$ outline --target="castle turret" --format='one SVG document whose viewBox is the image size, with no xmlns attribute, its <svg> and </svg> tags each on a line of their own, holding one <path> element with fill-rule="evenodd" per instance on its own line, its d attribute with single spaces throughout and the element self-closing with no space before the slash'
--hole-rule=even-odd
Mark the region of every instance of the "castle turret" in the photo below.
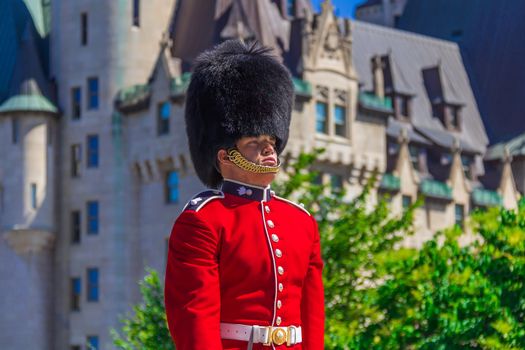
<svg viewBox="0 0 525 350">
<path fill-rule="evenodd" d="M 56 131 L 57 109 L 49 99 L 48 84 L 44 71 L 45 53 L 41 46 L 44 42 L 39 31 L 44 28 L 33 21 L 33 8 L 21 1 L 9 1 L 6 10 L 8 16 L 18 12 L 14 25 L 3 32 L 4 38 L 3 44 L 10 43 L 14 45 L 1 48 L 3 55 L 13 55 L 17 58 L 9 72 L 7 84 L 0 86 L 0 92 L 4 91 L 4 96 L 0 96 L 0 236 L 0 278 L 2 285 L 0 292 L 0 308 L 5 316 L 0 319 L 0 343 L 4 349 L 20 349 L 27 348 L 47 350 L 53 349 L 51 327 L 52 322 L 53 266 L 52 255 L 56 233 L 55 153 L 57 140 L 53 136 Z M 3 65 L 0 70 L 7 69 Z"/>
</svg>

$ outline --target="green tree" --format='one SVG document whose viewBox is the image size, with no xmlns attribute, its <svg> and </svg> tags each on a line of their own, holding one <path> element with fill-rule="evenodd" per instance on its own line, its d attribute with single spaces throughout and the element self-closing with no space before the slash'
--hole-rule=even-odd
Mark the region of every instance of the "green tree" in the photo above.
<svg viewBox="0 0 525 350">
<path fill-rule="evenodd" d="M 437 235 L 435 239 L 427 242 L 417 254 L 397 261 L 387 267 L 382 284 L 370 292 L 370 303 L 381 310 L 381 316 L 363 327 L 350 343 L 353 348 L 369 349 L 525 349 L 525 208 L 521 205 L 518 211 L 494 208 L 486 212 L 479 212 L 473 215 L 472 224 L 476 239 L 467 244 L 459 245 L 458 239 L 462 233 L 458 226 Z"/>
<path fill-rule="evenodd" d="M 373 174 L 365 184 L 361 194 L 351 200 L 346 199 L 346 192 L 318 183 L 318 173 L 310 170 L 322 149 L 310 154 L 302 154 L 287 168 L 288 178 L 284 182 L 278 185 L 276 191 L 286 197 L 292 198 L 304 204 L 315 216 L 318 223 L 321 239 L 322 254 L 325 264 L 323 275 L 325 292 L 326 318 L 326 326 L 325 349 L 345 349 L 356 348 L 353 339 L 362 332 L 363 326 L 380 317 L 382 311 L 370 301 L 375 297 L 377 281 L 385 276 L 385 266 L 413 254 L 410 249 L 394 249 L 404 238 L 413 233 L 412 226 L 414 210 L 419 204 L 419 200 L 399 216 L 392 216 L 386 200 L 378 200 L 376 205 L 371 205 L 371 195 L 377 181 L 377 174 Z"/>
<path fill-rule="evenodd" d="M 119 349 L 126 350 L 173 350 L 175 349 L 168 330 L 164 305 L 163 291 L 163 287 L 157 272 L 151 269 L 147 269 L 147 274 L 140 283 L 140 289 L 142 297 L 142 303 L 133 306 L 133 314 L 121 319 L 122 326 L 120 334 L 115 330 L 110 330 L 114 345 Z"/>
</svg>

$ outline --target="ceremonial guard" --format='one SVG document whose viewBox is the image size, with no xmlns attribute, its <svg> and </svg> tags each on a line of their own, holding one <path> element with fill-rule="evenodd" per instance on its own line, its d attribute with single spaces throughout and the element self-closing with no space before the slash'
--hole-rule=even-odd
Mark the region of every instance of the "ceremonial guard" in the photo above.
<svg viewBox="0 0 525 350">
<path fill-rule="evenodd" d="M 177 350 L 289 349 L 322 350 L 324 333 L 324 305 L 319 235 L 315 218 L 303 208 L 274 194 L 269 187 L 279 169 L 279 157 L 287 142 L 294 95 L 290 73 L 271 53 L 269 49 L 236 41 L 228 41 L 197 57 L 186 99 L 186 127 L 193 164 L 201 181 L 210 188 L 191 199 L 175 222 L 170 236 L 165 285 L 165 302 L 169 328 Z"/>
</svg>

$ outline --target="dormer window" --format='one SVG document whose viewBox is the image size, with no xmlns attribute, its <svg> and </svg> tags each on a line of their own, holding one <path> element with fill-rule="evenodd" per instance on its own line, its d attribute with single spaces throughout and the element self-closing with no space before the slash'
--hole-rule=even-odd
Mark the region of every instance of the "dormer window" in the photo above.
<svg viewBox="0 0 525 350">
<path fill-rule="evenodd" d="M 449 118 L 450 126 L 456 130 L 460 131 L 461 127 L 461 122 L 460 108 L 462 107 L 456 106 L 449 106 L 449 110 L 450 114 Z"/>
<path fill-rule="evenodd" d="M 403 80 L 390 55 L 385 55 L 381 56 L 372 56 L 371 61 L 373 92 L 376 96 L 382 99 L 388 96 L 392 101 L 396 119 L 406 121 L 410 119 L 411 115 L 411 94 L 410 89 Z"/>
<path fill-rule="evenodd" d="M 423 79 L 428 98 L 431 105 L 433 118 L 438 118 L 446 129 L 450 131 L 461 131 L 461 106 L 462 108 L 461 98 L 452 87 L 451 83 L 442 67 L 440 65 L 432 67 L 426 68 L 422 70 Z"/>
<path fill-rule="evenodd" d="M 399 119 L 410 119 L 410 112 L 411 108 L 410 103 L 410 97 L 406 95 L 397 95 L 395 99 L 395 105 L 396 117 Z"/>
<path fill-rule="evenodd" d="M 432 104 L 432 114 L 434 118 L 438 118 L 446 129 L 450 131 L 461 131 L 461 106 L 447 103 L 440 101 L 440 102 Z"/>
</svg>

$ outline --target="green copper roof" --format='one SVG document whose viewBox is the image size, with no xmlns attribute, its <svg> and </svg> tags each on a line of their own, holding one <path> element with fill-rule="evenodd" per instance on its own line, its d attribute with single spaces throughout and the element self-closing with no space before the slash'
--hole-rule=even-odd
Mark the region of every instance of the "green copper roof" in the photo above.
<svg viewBox="0 0 525 350">
<path fill-rule="evenodd" d="M 40 35 L 43 37 L 47 36 L 50 30 L 51 0 L 23 0 L 27 7 L 30 13 L 36 28 Z"/>
<path fill-rule="evenodd" d="M 17 112 L 30 111 L 34 111 L 54 113 L 58 112 L 57 108 L 45 97 L 41 95 L 18 95 L 10 98 L 1 105 L 0 106 L 0 113 Z"/>
<path fill-rule="evenodd" d="M 129 87 L 125 88 L 119 91 L 117 95 L 117 101 L 120 103 L 132 103 L 145 98 L 149 96 L 151 89 L 148 84 L 140 84 Z"/>
<path fill-rule="evenodd" d="M 185 94 L 187 88 L 189 84 L 191 76 L 191 72 L 187 72 L 185 73 L 184 73 L 180 76 L 172 79 L 171 86 L 171 94 L 175 96 L 179 96 Z"/>
<path fill-rule="evenodd" d="M 430 197 L 451 200 L 452 198 L 452 189 L 445 183 L 435 180 L 426 179 L 421 182 L 420 186 L 420 190 L 423 195 Z"/>
<path fill-rule="evenodd" d="M 387 97 L 381 98 L 371 93 L 365 92 L 359 92 L 359 101 L 361 105 L 367 108 L 387 112 L 393 112 L 392 102 L 391 98 Z"/>
<path fill-rule="evenodd" d="M 400 178 L 390 173 L 385 173 L 382 178 L 379 187 L 382 189 L 390 191 L 398 191 L 400 188 Z"/>
<path fill-rule="evenodd" d="M 307 97 L 311 97 L 312 95 L 312 88 L 310 83 L 301 79 L 293 77 L 292 79 L 296 95 L 301 96 Z"/>
<path fill-rule="evenodd" d="M 494 191 L 489 190 L 482 188 L 475 188 L 472 193 L 472 200 L 475 205 L 486 206 L 497 206 L 502 205 L 502 198 L 500 194 Z"/>
</svg>

